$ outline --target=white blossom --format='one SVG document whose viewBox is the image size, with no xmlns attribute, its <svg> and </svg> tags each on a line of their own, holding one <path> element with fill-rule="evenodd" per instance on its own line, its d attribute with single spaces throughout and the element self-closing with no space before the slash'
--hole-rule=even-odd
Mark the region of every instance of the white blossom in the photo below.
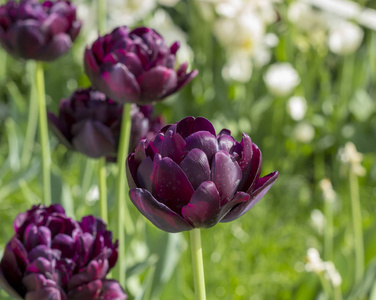
<svg viewBox="0 0 376 300">
<path fill-rule="evenodd" d="M 232 55 L 227 61 L 225 65 L 222 70 L 222 76 L 227 80 L 232 80 L 240 82 L 248 82 L 250 79 L 252 75 L 253 66 L 251 58 L 249 55 Z"/>
<path fill-rule="evenodd" d="M 266 85 L 269 90 L 273 95 L 282 97 L 287 96 L 293 91 L 300 82 L 300 78 L 296 70 L 288 63 L 278 63 L 271 65 L 268 69 L 265 74 L 264 79 Z"/>
<path fill-rule="evenodd" d="M 339 154 L 341 162 L 345 165 L 349 167 L 355 174 L 359 176 L 363 176 L 366 174 L 366 170 L 361 164 L 361 163 L 363 159 L 363 155 L 357 151 L 357 150 L 354 144 L 350 142 L 347 142 L 344 148 L 340 148 L 339 150 Z"/>
<path fill-rule="evenodd" d="M 305 265 L 305 267 L 306 271 L 311 272 L 320 273 L 324 271 L 325 269 L 325 265 L 321 258 L 319 253 L 317 249 L 313 248 L 309 248 L 307 251 L 307 258 L 306 256 L 307 261 Z"/>
<path fill-rule="evenodd" d="M 325 224 L 325 217 L 321 211 L 317 209 L 313 209 L 315 210 L 312 210 L 310 216 L 313 227 L 321 234 L 324 232 Z"/>
<path fill-rule="evenodd" d="M 336 200 L 336 193 L 334 190 L 331 182 L 330 179 L 326 178 L 323 178 L 319 183 L 319 185 L 322 191 L 324 198 L 325 201 L 332 203 Z"/>
<path fill-rule="evenodd" d="M 334 287 L 338 287 L 341 285 L 342 281 L 341 275 L 339 273 L 336 269 L 333 263 L 334 262 L 329 261 L 324 263 L 325 265 L 325 277 L 331 282 Z"/>
<path fill-rule="evenodd" d="M 329 48 L 333 53 L 341 55 L 345 55 L 350 54 L 354 52 L 358 49 L 362 42 L 364 33 L 362 29 L 357 25 L 353 23 L 343 20 L 336 20 L 331 26 L 328 39 Z"/>
<path fill-rule="evenodd" d="M 287 108 L 288 112 L 293 120 L 298 121 L 302 120 L 306 114 L 307 108 L 306 98 L 299 96 L 293 96 L 288 100 L 287 104 Z"/>
<path fill-rule="evenodd" d="M 301 122 L 297 124 L 294 130 L 294 136 L 296 140 L 302 143 L 308 143 L 312 141 L 315 135 L 315 131 L 314 127 L 310 124 L 306 122 Z"/>
</svg>

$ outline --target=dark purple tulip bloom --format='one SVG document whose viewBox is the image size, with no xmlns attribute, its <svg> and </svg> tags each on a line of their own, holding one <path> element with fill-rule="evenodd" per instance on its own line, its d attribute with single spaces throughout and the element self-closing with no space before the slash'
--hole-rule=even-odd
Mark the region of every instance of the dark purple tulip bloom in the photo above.
<svg viewBox="0 0 376 300">
<path fill-rule="evenodd" d="M 265 194 L 277 179 L 278 175 L 277 171 L 260 178 L 262 159 L 261 151 L 251 140 L 248 135 L 244 134 L 241 143 L 236 142 L 231 136 L 229 131 L 225 129 L 216 135 L 214 128 L 208 120 L 201 117 L 196 118 L 188 117 L 179 122 L 164 127 L 150 142 L 141 141 L 135 152 L 129 155 L 127 167 L 128 181 L 131 189 L 129 194 L 132 201 L 139 211 L 157 227 L 168 232 L 177 232 L 189 230 L 196 228 L 209 228 L 220 222 L 228 222 L 237 219 L 253 207 Z"/>
<path fill-rule="evenodd" d="M 180 46 L 179 42 L 175 42 L 171 47 L 167 47 L 162 37 L 155 31 L 151 29 L 142 27 L 131 30 L 125 26 L 114 29 L 111 33 L 97 39 L 93 44 L 91 48 L 87 47 L 84 55 L 85 70 L 93 86 L 104 93 L 109 97 L 122 104 L 127 103 L 134 103 L 142 105 L 156 101 L 159 101 L 175 92 L 194 78 L 197 74 L 197 70 L 187 73 L 187 63 L 182 64 L 177 70 L 174 69 L 175 63 L 175 56 Z"/>
<path fill-rule="evenodd" d="M 104 279 L 108 272 L 116 264 L 118 243 L 112 243 L 112 233 L 106 230 L 106 226 L 103 221 L 92 216 L 84 217 L 81 222 L 77 222 L 67 217 L 63 208 L 56 204 L 49 207 L 39 206 L 34 206 L 26 212 L 18 215 L 14 222 L 15 234 L 6 246 L 3 257 L 0 263 L 0 284 L 13 298 L 32 300 L 114 300 L 123 300 L 128 298 L 117 281 Z"/>
<path fill-rule="evenodd" d="M 43 61 L 50 61 L 59 57 L 68 51 L 79 33 L 81 26 L 81 21 L 76 20 L 76 8 L 67 1 L 60 0 L 56 1 L 47 1 L 40 3 L 36 0 L 23 0 L 19 3 L 12 0 L 0 7 L 0 42 L 7 52 L 14 56 L 26 59 L 33 59 Z"/>
<path fill-rule="evenodd" d="M 97 158 L 105 156 L 113 160 L 116 156 L 119 140 L 123 106 L 108 98 L 101 92 L 89 88 L 76 90 L 69 99 L 63 99 L 60 104 L 59 115 L 57 116 L 48 111 L 48 116 L 51 127 L 60 142 L 64 144 L 68 149 L 78 151 L 92 158 Z M 133 105 L 131 116 L 132 116 L 131 139 L 130 149 L 133 151 L 140 140 L 145 138 L 149 139 L 163 127 L 164 123 L 162 117 L 153 117 L 153 106 L 144 106 L 140 107 Z"/>
</svg>

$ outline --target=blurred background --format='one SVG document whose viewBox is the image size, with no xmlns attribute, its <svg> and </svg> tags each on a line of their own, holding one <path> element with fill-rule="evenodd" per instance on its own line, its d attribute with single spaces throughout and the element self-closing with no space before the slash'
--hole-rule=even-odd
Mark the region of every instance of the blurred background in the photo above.
<svg viewBox="0 0 376 300">
<path fill-rule="evenodd" d="M 156 109 L 170 124 L 190 115 L 207 117 L 220 130 L 227 127 L 239 141 L 243 132 L 247 133 L 263 152 L 263 176 L 277 169 L 281 176 L 266 196 L 249 212 L 240 219 L 202 231 L 205 270 L 208 299 L 376 299 L 376 28 L 376 0 L 298 0 L 294 1 L 260 0 L 108 0 L 108 31 L 120 25 L 152 27 L 164 36 L 169 44 L 180 39 L 179 63 L 188 61 L 191 69 L 199 69 L 199 75 L 176 95 L 156 105 Z M 0 48 L 0 255 L 13 233 L 12 222 L 17 214 L 40 202 L 42 191 L 40 149 L 37 134 L 27 127 L 27 117 L 34 106 L 31 84 L 34 64 L 10 57 Z M 134 207 L 130 207 L 136 230 L 134 235 L 126 237 L 127 251 L 127 291 L 130 299 L 193 299 L 194 295 L 187 233 L 169 235 L 153 227 Z M 53 165 L 52 176 L 53 202 L 62 203 L 70 216 L 78 218 L 88 214 L 98 214 L 97 162 L 77 153 L 68 152 L 50 132 Z M 47 104 L 50 111 L 57 112 L 60 99 L 69 97 L 76 88 L 91 85 L 83 71 L 83 50 L 97 37 L 95 1 L 73 0 L 84 26 L 72 50 L 62 58 L 45 66 Z M 110 213 L 114 214 L 116 166 L 110 166 L 108 173 Z M 364 244 L 364 265 L 360 266 L 355 257 L 360 244 Z M 363 241 L 354 238 L 354 224 L 361 224 Z M 354 214 L 354 207 L 360 202 L 360 214 Z M 0 299 L 9 299 L 1 290 Z"/>
</svg>

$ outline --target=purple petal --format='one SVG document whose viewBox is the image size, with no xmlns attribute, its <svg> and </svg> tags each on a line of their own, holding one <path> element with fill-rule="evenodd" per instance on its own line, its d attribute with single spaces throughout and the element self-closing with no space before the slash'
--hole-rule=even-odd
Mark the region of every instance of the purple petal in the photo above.
<svg viewBox="0 0 376 300">
<path fill-rule="evenodd" d="M 241 190 L 245 191 L 250 194 L 253 193 L 254 189 L 255 189 L 259 179 L 258 179 L 260 175 L 262 166 L 262 154 L 257 145 L 253 144 L 252 145 L 252 157 L 251 168 L 248 179 Z"/>
<path fill-rule="evenodd" d="M 100 279 L 104 279 L 109 269 L 109 267 L 107 259 L 103 260 L 97 260 L 99 261 L 94 260 L 90 262 L 88 266 L 72 277 L 68 284 L 68 289 L 72 289 L 94 281 L 95 280 Z"/>
<path fill-rule="evenodd" d="M 216 136 L 216 133 L 214 127 L 210 121 L 205 118 L 201 117 L 197 117 L 194 121 L 192 129 L 192 133 L 200 131 L 206 131 L 210 132 L 213 136 Z"/>
<path fill-rule="evenodd" d="M 153 162 L 151 158 L 147 157 L 140 165 L 137 170 L 137 175 L 138 187 L 148 189 L 146 190 L 152 191 L 153 187 L 153 183 L 151 177 L 153 170 Z"/>
<path fill-rule="evenodd" d="M 65 234 L 58 234 L 53 238 L 51 248 L 60 250 L 61 252 L 62 257 L 72 258 L 76 250 L 76 246 L 74 241 L 72 237 Z"/>
<path fill-rule="evenodd" d="M 264 196 L 274 183 L 278 177 L 278 172 L 276 171 L 260 179 L 262 183 L 262 185 L 258 186 L 253 192 L 250 196 L 251 196 L 249 200 L 246 202 L 240 204 L 232 209 L 221 221 L 222 222 L 229 222 L 234 220 L 238 218 L 244 214 L 248 211 Z"/>
<path fill-rule="evenodd" d="M 121 104 L 132 102 L 135 103 L 139 101 L 140 93 L 140 88 L 138 84 L 134 75 L 127 69 L 125 65 L 118 63 L 109 71 L 104 71 L 102 74 L 102 78 L 97 81 L 94 80 L 94 85 L 100 90 L 108 97 L 116 101 Z"/>
<path fill-rule="evenodd" d="M 103 156 L 107 156 L 116 153 L 116 149 L 115 140 L 111 130 L 107 127 L 98 121 L 85 120 L 72 125 L 72 133 L 74 137 L 71 142 L 78 151 L 90 157 L 94 158 L 98 158 Z"/>
<path fill-rule="evenodd" d="M 178 164 L 180 164 L 184 154 L 183 150 L 186 144 L 184 140 L 179 134 L 175 134 L 170 130 L 168 130 L 165 134 L 164 136 L 162 145 L 160 153 L 162 157 L 168 157 Z"/>
<path fill-rule="evenodd" d="M 69 300 L 79 300 L 94 299 L 92 300 L 98 299 L 99 296 L 102 289 L 102 281 L 98 279 L 88 283 L 89 284 L 82 285 L 68 291 L 68 295 L 67 295 Z"/>
<path fill-rule="evenodd" d="M 238 164 L 232 160 L 228 153 L 221 150 L 215 154 L 212 164 L 212 180 L 215 184 L 220 194 L 221 200 L 221 205 L 223 205 L 230 200 L 235 193 L 238 187 L 242 174 L 241 170 Z"/>
<path fill-rule="evenodd" d="M 51 233 L 49 229 L 47 227 L 43 226 L 38 226 L 34 224 L 29 224 L 26 228 L 26 229 L 24 233 L 24 244 L 27 250 L 29 251 L 33 248 L 39 245 L 43 245 L 50 246 L 51 240 Z"/>
<path fill-rule="evenodd" d="M 158 100 L 165 97 L 165 95 L 168 91 L 176 86 L 177 82 L 177 77 L 175 71 L 162 66 L 157 66 L 141 74 L 137 79 L 140 85 L 141 93 L 140 104 L 146 103 Z"/>
<path fill-rule="evenodd" d="M 195 190 L 205 181 L 210 181 L 210 168 L 208 160 L 206 154 L 202 150 L 198 149 L 193 149 L 185 157 L 180 164 L 181 169 L 183 170 Z"/>
<path fill-rule="evenodd" d="M 87 47 L 86 47 L 84 55 L 84 65 L 86 74 L 87 74 L 91 81 L 93 81 L 93 78 L 100 76 L 100 68 L 92 51 Z"/>
<path fill-rule="evenodd" d="M 219 219 L 219 221 L 221 221 L 223 217 L 227 215 L 231 210 L 231 209 L 235 208 L 238 204 L 249 201 L 250 197 L 250 195 L 244 192 L 238 192 L 232 197 L 233 198 L 220 208 Z"/>
<path fill-rule="evenodd" d="M 194 150 L 192 149 L 197 148 L 203 151 L 207 156 L 209 163 L 211 163 L 211 161 L 214 155 L 218 150 L 218 146 L 217 141 L 214 135 L 206 131 L 199 131 L 190 135 L 185 139 L 186 143 L 186 146 L 184 150 L 188 152 L 189 151 Z"/>
<path fill-rule="evenodd" d="M 1 266 L 0 269 L 0 288 L 1 288 L 6 291 L 9 295 L 15 299 L 22 299 L 22 298 L 18 292 L 11 286 L 7 280 L 4 275 Z M 9 273 L 9 269 L 4 272 Z M 22 290 L 22 287 L 20 287 L 21 289 L 19 290 Z M 20 282 L 19 280 L 18 283 Z M 21 280 L 21 277 L 20 278 Z"/>
<path fill-rule="evenodd" d="M 192 129 L 194 124 L 195 118 L 191 116 L 190 116 L 183 119 L 176 124 L 176 133 L 178 133 L 185 139 L 190 135 L 192 134 Z"/>
<path fill-rule="evenodd" d="M 51 61 L 59 57 L 64 54 L 71 48 L 72 44 L 72 43 L 71 39 L 69 35 L 65 33 L 61 33 L 52 37 L 52 39 L 43 50 L 36 58 L 37 59 L 44 61 Z"/>
<path fill-rule="evenodd" d="M 67 300 L 67 298 L 64 292 L 57 287 L 45 287 L 47 288 L 40 289 L 35 291 L 29 292 L 25 295 L 25 300 Z"/>
<path fill-rule="evenodd" d="M 160 229 L 171 233 L 184 231 L 193 229 L 191 225 L 184 220 L 181 216 L 173 211 L 164 204 L 159 202 L 153 197 L 149 191 L 142 189 L 137 188 L 135 189 L 131 189 L 129 193 L 130 198 L 133 203 L 142 214 L 157 227 Z"/>
<path fill-rule="evenodd" d="M 68 134 L 67 133 L 60 122 L 59 118 L 54 115 L 53 113 L 49 112 L 47 112 L 48 119 L 50 127 L 53 132 L 60 142 L 69 150 L 73 150 L 74 148 L 72 144 L 70 143 Z"/>
<path fill-rule="evenodd" d="M 99 299 L 102 300 L 123 300 L 127 299 L 127 296 L 122 288 L 118 282 L 114 280 L 103 280 L 102 283 L 102 290 Z"/>
<path fill-rule="evenodd" d="M 259 174 L 261 170 L 261 164 L 262 162 L 261 157 L 261 153 L 257 146 L 253 144 L 249 136 L 243 133 L 243 138 L 241 142 L 242 149 L 241 158 L 238 163 L 242 171 L 242 178 L 238 189 L 245 192 L 249 189 L 255 179 Z"/>
<path fill-rule="evenodd" d="M 183 76 L 178 78 L 178 81 L 176 87 L 173 88 L 166 93 L 164 97 L 166 97 L 176 92 L 181 89 L 181 88 L 187 84 L 198 74 L 198 70 L 193 70 L 193 71 Z M 178 71 L 179 73 L 179 70 Z"/>
<path fill-rule="evenodd" d="M 194 190 L 191 184 L 181 168 L 170 158 L 166 157 L 155 163 L 153 172 L 152 177 L 152 181 L 154 185 L 153 195 L 161 202 L 180 215 L 181 208 L 187 204 L 190 200 Z"/>
<path fill-rule="evenodd" d="M 198 188 L 193 195 L 190 202 L 186 206 L 182 208 L 182 215 L 186 221 L 190 223 L 195 228 L 208 228 L 213 226 L 218 223 L 218 219 L 220 207 L 219 202 L 220 200 L 218 191 L 214 183 L 210 181 L 204 181 Z"/>
</svg>

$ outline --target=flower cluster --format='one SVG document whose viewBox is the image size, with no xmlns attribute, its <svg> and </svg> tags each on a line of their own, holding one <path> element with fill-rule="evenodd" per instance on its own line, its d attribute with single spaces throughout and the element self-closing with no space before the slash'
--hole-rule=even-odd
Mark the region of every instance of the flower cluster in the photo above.
<svg viewBox="0 0 376 300">
<path fill-rule="evenodd" d="M 251 140 L 248 135 L 244 134 L 241 143 L 236 142 L 231 136 L 229 131 L 224 129 L 217 135 L 211 123 L 203 117 L 188 117 L 170 126 L 165 126 L 150 142 L 141 141 L 135 152 L 128 157 L 128 179 L 130 187 L 130 198 L 139 211 L 160 229 L 170 232 L 177 232 L 199 228 L 209 228 L 220 222 L 227 222 L 237 219 L 253 207 L 266 193 L 278 177 L 278 171 L 260 178 L 262 159 L 261 151 Z"/>
<path fill-rule="evenodd" d="M 107 299 L 125 300 L 126 296 L 118 282 L 105 278 L 110 269 L 116 264 L 118 242 L 112 243 L 112 233 L 106 230 L 106 226 L 103 221 L 92 216 L 84 217 L 81 222 L 77 222 L 66 216 L 63 208 L 57 204 L 49 207 L 35 206 L 26 212 L 18 215 L 14 222 L 15 234 L 6 246 L 3 257 L 0 263 L 0 285 L 13 297 L 33 300 L 50 299 L 72 300 L 77 299 L 84 300 Z"/>
<path fill-rule="evenodd" d="M 120 103 L 135 103 L 141 105 L 161 100 L 177 91 L 196 76 L 197 71 L 187 72 L 187 63 L 182 64 L 177 70 L 174 69 L 175 61 L 175 55 L 179 48 L 179 42 L 175 42 L 171 47 L 167 47 L 162 37 L 155 31 L 149 28 L 143 27 L 132 30 L 125 26 L 114 29 L 111 33 L 97 39 L 93 44 L 91 48 L 87 47 L 84 55 L 85 70 L 93 86 L 104 93 L 109 97 Z"/>
<path fill-rule="evenodd" d="M 81 26 L 81 21 L 76 20 L 76 8 L 67 1 L 62 0 L 54 1 L 47 1 L 40 3 L 36 0 L 23 0 L 19 3 L 12 0 L 0 7 L 0 41 L 5 50 L 12 55 L 26 59 L 33 59 L 43 61 L 50 61 L 59 57 L 68 51 L 79 33 Z"/>
</svg>

